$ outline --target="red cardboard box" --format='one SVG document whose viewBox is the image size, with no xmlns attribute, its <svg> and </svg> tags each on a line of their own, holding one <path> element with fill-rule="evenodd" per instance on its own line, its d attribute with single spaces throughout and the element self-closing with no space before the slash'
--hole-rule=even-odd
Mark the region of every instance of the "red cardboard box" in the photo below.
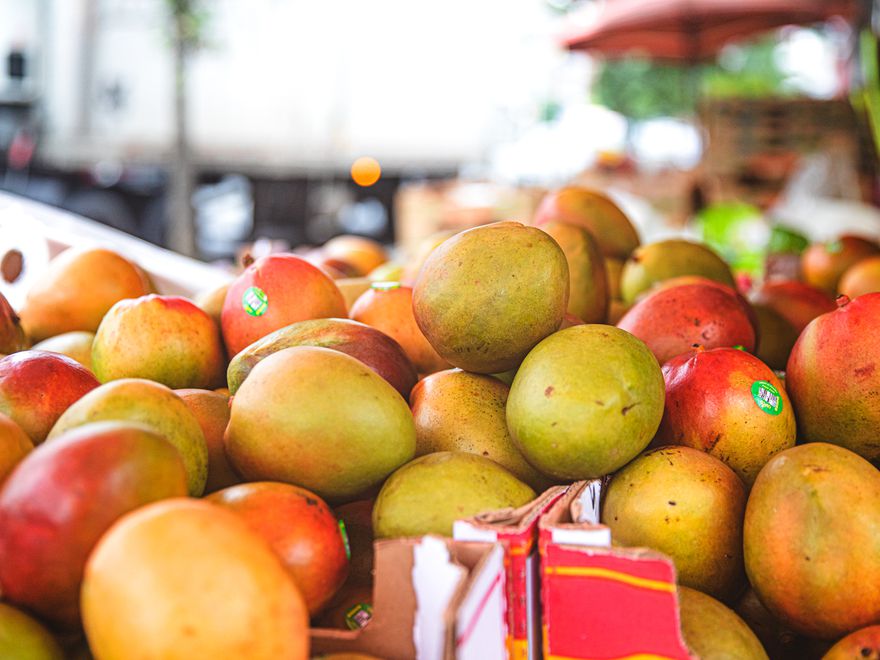
<svg viewBox="0 0 880 660">
<path fill-rule="evenodd" d="M 537 660 L 540 656 L 540 598 L 538 584 L 537 532 L 539 519 L 566 491 L 566 486 L 557 486 L 549 489 L 533 501 L 523 507 L 486 513 L 466 520 L 455 521 L 453 535 L 456 540 L 469 541 L 500 542 L 504 550 L 504 562 L 506 574 L 507 622 L 507 656 L 513 660 Z"/>
<path fill-rule="evenodd" d="M 354 631 L 323 629 L 312 629 L 311 634 L 312 654 L 319 657 L 323 653 L 363 653 L 391 660 L 505 660 L 506 619 L 504 553 L 500 544 L 455 541 L 433 536 L 419 538 L 379 541 L 375 543 L 375 581 L 372 618 L 364 628 Z"/>
<path fill-rule="evenodd" d="M 598 523 L 602 481 L 574 483 L 564 497 L 560 498 L 539 521 L 539 545 L 541 566 L 544 654 L 546 660 L 645 658 L 687 660 L 691 657 L 681 636 L 676 591 L 676 577 L 673 562 L 663 555 L 644 549 L 610 548 L 610 529 Z"/>
</svg>

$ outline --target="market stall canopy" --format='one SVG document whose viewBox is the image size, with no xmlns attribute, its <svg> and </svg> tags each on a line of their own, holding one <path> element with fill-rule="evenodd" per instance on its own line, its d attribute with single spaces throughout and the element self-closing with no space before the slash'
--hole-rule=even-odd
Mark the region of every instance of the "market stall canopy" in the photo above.
<svg viewBox="0 0 880 660">
<path fill-rule="evenodd" d="M 746 36 L 787 25 L 806 25 L 825 21 L 834 16 L 853 17 L 857 10 L 856 3 L 848 0 L 608 0 L 595 22 L 585 29 L 570 33 L 563 38 L 563 43 L 568 49 L 593 51 L 609 57 L 617 57 L 639 52 L 656 59 L 695 61 L 714 56 L 727 43 Z"/>
</svg>

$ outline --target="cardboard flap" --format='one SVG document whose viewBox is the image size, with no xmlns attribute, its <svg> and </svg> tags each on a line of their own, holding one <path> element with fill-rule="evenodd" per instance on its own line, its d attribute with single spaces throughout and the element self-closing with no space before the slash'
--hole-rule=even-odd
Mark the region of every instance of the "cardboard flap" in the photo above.
<svg viewBox="0 0 880 660">
<path fill-rule="evenodd" d="M 500 584 L 503 593 L 503 575 L 499 584 L 496 577 L 503 569 L 503 552 L 498 544 L 461 542 L 434 536 L 375 541 L 375 580 L 372 619 L 361 630 L 311 629 L 313 653 L 360 652 L 391 660 L 435 659 L 440 660 L 454 658 L 460 607 L 469 602 L 484 603 L 462 615 L 462 620 L 471 630 L 469 636 L 482 641 L 493 637 L 486 632 L 491 628 L 504 640 L 505 628 L 503 604 L 500 616 L 492 594 Z"/>
<path fill-rule="evenodd" d="M 542 493 L 535 499 L 519 508 L 513 509 L 508 508 L 479 514 L 471 518 L 455 521 L 453 528 L 453 536 L 456 540 L 471 541 L 488 541 L 501 540 L 505 537 L 514 536 L 519 536 L 530 531 L 536 524 L 541 515 L 557 500 L 564 495 L 569 486 L 553 486 Z"/>
<path fill-rule="evenodd" d="M 455 660 L 503 660 L 507 657 L 506 646 L 507 629 L 506 614 L 504 551 L 500 545 L 496 544 L 481 559 L 469 577 L 469 585 L 458 606 L 455 623 Z"/>
<path fill-rule="evenodd" d="M 681 636 L 674 566 L 668 557 L 647 549 L 604 548 L 551 543 L 542 548 L 542 588 L 548 655 L 575 658 L 659 657 L 678 660 L 687 660 L 691 657 Z"/>
<path fill-rule="evenodd" d="M 603 481 L 598 479 L 573 483 L 568 490 L 539 520 L 539 531 L 542 544 L 550 542 L 575 545 L 607 547 L 611 545 L 611 535 L 608 527 L 599 523 L 600 504 Z"/>
<path fill-rule="evenodd" d="M 417 660 L 442 660 L 449 641 L 450 632 L 448 611 L 454 599 L 460 591 L 469 571 L 459 563 L 453 563 L 449 548 L 442 538 L 427 536 L 413 547 L 412 584 L 416 599 L 416 609 L 412 635 L 414 642 Z"/>
</svg>

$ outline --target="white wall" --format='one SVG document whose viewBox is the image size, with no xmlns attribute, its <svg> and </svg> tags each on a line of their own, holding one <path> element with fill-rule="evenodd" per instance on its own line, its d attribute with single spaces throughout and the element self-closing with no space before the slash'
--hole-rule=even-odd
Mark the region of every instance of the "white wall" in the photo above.
<svg viewBox="0 0 880 660">
<path fill-rule="evenodd" d="M 553 74 L 565 57 L 552 43 L 556 22 L 542 0 L 206 0 L 213 16 L 209 34 L 212 45 L 194 58 L 191 79 L 191 119 L 193 142 L 204 153 L 236 159 L 283 164 L 348 163 L 355 156 L 368 152 L 387 164 L 455 163 L 483 158 L 491 144 L 516 132 L 518 126 L 534 117 L 553 85 Z M 131 156 L 168 145 L 172 123 L 172 74 L 164 0 L 97 0 L 92 132 L 87 142 L 104 146 L 123 145 Z M 71 144 L 85 137 L 73 133 L 80 85 L 79 58 L 85 0 L 42 0 L 49 14 L 46 91 L 50 130 L 54 140 Z M 13 23 L 9 15 L 32 16 L 40 0 L 0 0 L 0 53 Z M 124 107 L 113 111 L 101 91 L 118 82 L 124 90 Z"/>
</svg>

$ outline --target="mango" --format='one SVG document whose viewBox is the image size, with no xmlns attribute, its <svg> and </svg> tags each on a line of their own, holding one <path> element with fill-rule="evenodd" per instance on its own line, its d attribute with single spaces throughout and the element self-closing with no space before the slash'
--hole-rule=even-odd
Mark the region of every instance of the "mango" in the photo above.
<svg viewBox="0 0 880 660">
<path fill-rule="evenodd" d="M 190 499 L 173 499 L 146 506 L 121 519 L 105 534 L 89 558 L 82 588 L 83 625 L 95 660 L 129 660 L 134 648 L 141 657 L 168 660 L 191 660 L 198 657 L 216 660 L 307 660 L 308 656 L 308 615 L 301 594 L 270 548 L 238 516 L 212 503 Z"/>
<path fill-rule="evenodd" d="M 729 266 L 707 246 L 679 239 L 671 239 L 640 246 L 629 257 L 624 265 L 621 275 L 621 295 L 624 302 L 631 304 L 636 301 L 639 294 L 652 288 L 655 284 L 674 277 L 689 275 L 699 275 L 734 288 L 735 283 Z"/>
<path fill-rule="evenodd" d="M 96 421 L 127 421 L 143 424 L 155 430 L 169 441 L 179 451 L 186 470 L 188 492 L 196 497 L 203 493 L 207 478 L 208 452 L 204 436 L 196 418 L 174 392 L 159 383 L 142 379 L 120 379 L 100 386 L 68 408 L 51 429 L 47 439 L 51 440 L 71 429 Z"/>
<path fill-rule="evenodd" d="M 463 452 L 438 452 L 415 459 L 398 470 L 388 478 L 378 495 L 373 510 L 373 528 L 377 538 L 391 538 L 436 534 L 451 537 L 454 520 L 468 518 L 481 512 L 522 506 L 537 497 L 533 490 L 495 462 L 485 457 Z"/>
<path fill-rule="evenodd" d="M 420 272 L 413 291 L 413 310 L 419 327 L 439 354 L 451 364 L 466 370 L 481 373 L 497 373 L 516 367 L 532 347 L 559 328 L 566 311 L 569 293 L 569 274 L 565 255 L 555 241 L 543 231 L 513 222 L 500 222 L 465 231 L 447 240 L 431 253 Z"/>
<path fill-rule="evenodd" d="M 625 331 L 603 325 L 578 325 L 555 333 L 536 346 L 528 355 L 515 375 L 506 406 L 507 424 L 514 442 L 529 463 L 546 475 L 566 481 L 604 476 L 625 465 L 647 446 L 659 426 L 664 407 L 664 381 L 659 365 L 644 343 Z"/>
<path fill-rule="evenodd" d="M 271 480 L 294 484 L 313 491 L 325 499 L 340 500 L 352 499 L 383 481 L 389 474 L 412 458 L 415 451 L 415 431 L 411 414 L 405 401 L 395 389 L 359 360 L 332 349 L 307 346 L 282 349 L 265 358 L 255 366 L 232 400 L 231 416 L 225 439 L 227 454 L 235 469 L 247 480 Z"/>
<path fill-rule="evenodd" d="M 92 364 L 96 376 L 102 382 L 126 378 L 142 378 L 156 381 L 174 389 L 185 388 L 208 388 L 222 385 L 225 363 L 224 349 L 217 326 L 207 314 L 187 299 L 174 296 L 160 296 L 152 294 L 140 298 L 120 301 L 108 311 L 97 330 L 92 349 Z"/>
<path fill-rule="evenodd" d="M 679 585 L 678 592 L 682 633 L 689 650 L 702 660 L 722 660 L 735 658 L 739 660 L 768 660 L 768 656 L 757 636 L 735 612 L 715 599 L 699 591 Z"/>
<path fill-rule="evenodd" d="M 116 302 L 128 298 L 135 298 L 151 293 L 152 286 L 144 272 L 133 263 L 111 250 L 100 248 L 69 248 L 53 259 L 44 274 L 31 287 L 20 313 L 22 325 L 30 338 L 35 342 L 70 331 L 96 331 L 103 317 Z"/>
<path fill-rule="evenodd" d="M 743 483 L 727 465 L 706 453 L 689 447 L 673 446 L 648 451 L 616 473 L 607 488 L 602 504 L 601 521 L 610 527 L 615 544 L 633 547 L 647 547 L 669 555 L 675 563 L 679 584 L 699 590 L 721 600 L 733 599 L 744 584 L 743 553 L 743 518 L 746 501 L 746 493 Z"/>
</svg>

